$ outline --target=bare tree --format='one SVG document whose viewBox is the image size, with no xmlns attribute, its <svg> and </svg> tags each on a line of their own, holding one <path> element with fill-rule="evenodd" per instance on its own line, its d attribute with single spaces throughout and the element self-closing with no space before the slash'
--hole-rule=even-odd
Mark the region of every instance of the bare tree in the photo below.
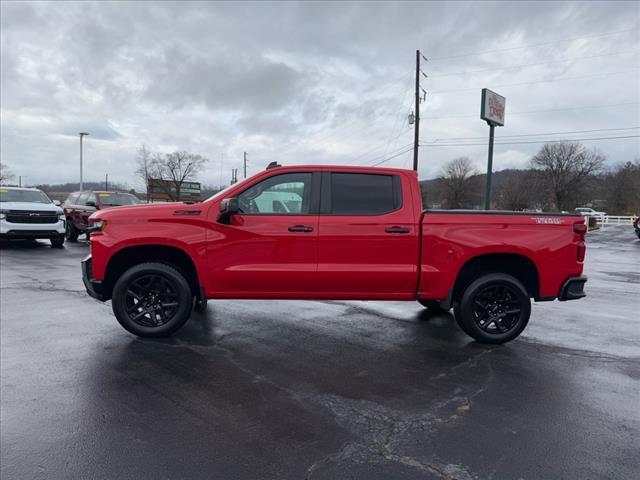
<svg viewBox="0 0 640 480">
<path fill-rule="evenodd" d="M 156 154 L 148 165 L 148 179 L 165 180 L 157 184 L 172 201 L 180 201 L 183 182 L 191 180 L 202 170 L 208 159 L 200 155 L 190 153 L 183 151 L 179 151 L 167 154 Z"/>
<path fill-rule="evenodd" d="M 529 208 L 542 206 L 540 198 L 545 196 L 541 194 L 539 186 L 539 172 L 532 170 L 505 170 L 495 176 L 495 200 L 497 208 L 507 210 L 523 210 Z"/>
<path fill-rule="evenodd" d="M 575 208 L 575 202 L 582 190 L 586 188 L 593 175 L 602 169 L 605 157 L 595 149 L 589 151 L 583 144 L 572 142 L 561 142 L 545 144 L 532 159 L 531 164 L 533 168 L 541 171 L 543 180 L 551 198 L 552 203 L 555 208 L 569 210 Z"/>
<path fill-rule="evenodd" d="M 603 183 L 607 211 L 612 214 L 624 214 L 635 215 L 640 214 L 640 159 L 636 159 L 635 162 L 628 162 L 618 165 L 604 176 Z"/>
<path fill-rule="evenodd" d="M 13 180 L 15 176 L 9 169 L 6 164 L 0 163 L 0 184 Z"/>
<path fill-rule="evenodd" d="M 476 176 L 478 172 L 471 161 L 468 157 L 461 157 L 453 160 L 445 165 L 441 179 L 444 189 L 444 202 L 446 207 L 454 209 L 459 208 L 468 208 L 473 206 L 478 194 L 478 184 Z"/>
<path fill-rule="evenodd" d="M 136 160 L 137 166 L 135 173 L 143 182 L 144 187 L 147 191 L 146 196 L 148 202 L 150 196 L 148 186 L 149 175 L 150 167 L 152 160 L 152 156 L 151 152 L 147 149 L 145 145 L 142 145 L 138 151 Z"/>
</svg>

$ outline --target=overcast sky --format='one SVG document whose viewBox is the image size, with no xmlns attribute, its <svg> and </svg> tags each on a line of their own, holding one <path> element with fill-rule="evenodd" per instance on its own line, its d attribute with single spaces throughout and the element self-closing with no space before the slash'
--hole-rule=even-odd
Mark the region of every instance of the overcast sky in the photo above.
<svg viewBox="0 0 640 480">
<path fill-rule="evenodd" d="M 248 151 L 250 175 L 274 160 L 284 163 L 374 164 L 394 156 L 383 165 L 411 168 L 412 131 L 406 119 L 413 102 L 415 50 L 419 48 L 427 58 L 421 85 L 429 92 L 422 107 L 421 142 L 430 145 L 420 148 L 420 174 L 423 179 L 437 176 L 446 160 L 467 155 L 482 169 L 486 168 L 487 125 L 479 119 L 480 89 L 486 86 L 507 97 L 506 126 L 497 129 L 496 144 L 494 170 L 524 166 L 541 144 L 523 143 L 553 138 L 629 137 L 640 133 L 639 2 L 499 2 L 495 3 L 433 2 L 312 3 L 274 2 L 218 3 L 158 2 L 1 2 L 1 161 L 28 184 L 78 181 L 78 131 L 91 132 L 85 143 L 85 180 L 109 179 L 141 187 L 133 175 L 136 150 L 143 144 L 153 151 L 187 150 L 211 159 L 199 180 L 208 184 L 228 183 L 231 168 L 242 166 L 242 151 Z M 584 141 L 605 153 L 611 164 L 640 157 L 638 137 Z"/>
</svg>

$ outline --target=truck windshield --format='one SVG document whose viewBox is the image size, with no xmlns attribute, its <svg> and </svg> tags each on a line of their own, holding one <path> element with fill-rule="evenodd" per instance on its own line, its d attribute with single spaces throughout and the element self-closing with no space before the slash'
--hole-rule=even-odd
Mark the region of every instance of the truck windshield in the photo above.
<svg viewBox="0 0 640 480">
<path fill-rule="evenodd" d="M 131 194 L 125 193 L 98 193 L 99 200 L 101 205 L 110 206 L 117 206 L 137 204 L 142 203 L 138 198 Z"/>
<path fill-rule="evenodd" d="M 49 204 L 53 202 L 41 191 L 37 190 L 21 190 L 0 188 L 0 202 L 19 202 L 36 203 Z"/>
</svg>

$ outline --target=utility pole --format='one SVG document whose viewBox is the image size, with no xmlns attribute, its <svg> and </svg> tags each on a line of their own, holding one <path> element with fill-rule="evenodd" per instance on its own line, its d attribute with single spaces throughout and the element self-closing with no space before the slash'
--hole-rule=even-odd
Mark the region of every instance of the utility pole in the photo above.
<svg viewBox="0 0 640 480">
<path fill-rule="evenodd" d="M 245 150 L 244 155 L 244 177 L 246 180 L 247 176 L 247 153 Z"/>
<path fill-rule="evenodd" d="M 82 191 L 83 189 L 83 137 L 89 135 L 89 133 L 87 132 L 81 132 L 79 133 L 80 141 L 80 175 L 79 190 Z"/>
<path fill-rule="evenodd" d="M 22 187 L 22 182 L 21 178 L 23 177 L 19 176 L 19 187 Z"/>
<path fill-rule="evenodd" d="M 419 114 L 420 100 L 420 50 L 416 50 L 416 65 L 415 88 L 415 105 L 414 136 L 413 159 L 413 170 L 416 171 L 418 170 L 418 154 L 419 132 L 420 112 Z"/>
<path fill-rule="evenodd" d="M 108 191 L 108 173 L 106 173 L 105 176 L 105 191 Z"/>
</svg>

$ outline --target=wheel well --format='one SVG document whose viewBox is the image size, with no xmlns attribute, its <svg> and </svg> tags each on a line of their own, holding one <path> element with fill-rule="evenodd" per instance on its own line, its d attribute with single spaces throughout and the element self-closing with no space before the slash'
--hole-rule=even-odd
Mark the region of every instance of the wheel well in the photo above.
<svg viewBox="0 0 640 480">
<path fill-rule="evenodd" d="M 157 245 L 148 245 L 146 246 L 138 246 L 126 248 L 119 251 L 110 259 L 107 265 L 105 276 L 103 283 L 103 291 L 106 299 L 110 299 L 114 285 L 120 276 L 131 267 L 140 263 L 155 262 L 166 264 L 175 268 L 183 274 L 187 280 L 194 296 L 199 296 L 199 282 L 195 266 L 190 256 L 180 248 Z"/>
<path fill-rule="evenodd" d="M 466 262 L 459 272 L 454 286 L 453 297 L 454 300 L 459 299 L 468 285 L 480 276 L 490 273 L 506 273 L 518 279 L 524 286 L 531 297 L 539 298 L 539 279 L 538 272 L 533 262 L 526 256 L 515 254 L 488 254 L 473 258 Z"/>
</svg>

